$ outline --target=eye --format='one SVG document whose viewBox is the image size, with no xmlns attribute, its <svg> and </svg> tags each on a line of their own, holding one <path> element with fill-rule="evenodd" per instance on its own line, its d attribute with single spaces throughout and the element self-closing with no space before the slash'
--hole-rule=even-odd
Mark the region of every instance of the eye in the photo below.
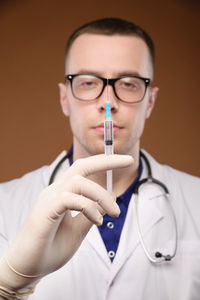
<svg viewBox="0 0 200 300">
<path fill-rule="evenodd" d="M 89 86 L 95 85 L 95 82 L 91 81 L 84 81 L 83 80 L 82 85 Z"/>
<path fill-rule="evenodd" d="M 121 82 L 120 83 L 120 87 L 126 89 L 130 90 L 134 90 L 138 89 L 138 84 L 136 82 L 132 81 L 132 82 L 123 81 Z"/>
<path fill-rule="evenodd" d="M 97 88 L 97 83 L 94 81 L 86 80 L 88 81 L 81 81 L 78 87 L 80 88 L 78 89 L 89 90 L 93 90 Z"/>
<path fill-rule="evenodd" d="M 142 83 L 140 79 L 132 77 L 127 77 L 125 78 L 121 78 L 123 79 L 119 80 L 118 84 L 118 88 L 119 88 L 123 90 L 131 92 L 135 92 L 141 89 L 141 87 Z"/>
<path fill-rule="evenodd" d="M 133 83 L 125 82 L 123 82 L 123 86 L 129 88 L 133 88 L 137 86 Z"/>
<path fill-rule="evenodd" d="M 99 80 L 97 78 L 89 76 L 78 76 L 77 75 L 76 80 L 74 83 L 77 88 L 84 89 L 95 89 L 99 84 Z"/>
</svg>

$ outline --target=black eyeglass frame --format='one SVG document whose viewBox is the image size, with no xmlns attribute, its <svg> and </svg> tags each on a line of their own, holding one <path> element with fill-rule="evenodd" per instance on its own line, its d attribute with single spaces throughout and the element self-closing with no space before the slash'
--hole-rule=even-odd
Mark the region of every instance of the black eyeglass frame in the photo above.
<svg viewBox="0 0 200 300">
<path fill-rule="evenodd" d="M 123 102 L 132 104 L 141 102 L 144 98 L 148 87 L 151 83 L 151 80 L 152 79 L 139 76 L 133 75 L 135 76 L 123 76 L 116 78 L 109 79 L 101 77 L 97 75 L 91 74 L 69 74 L 65 76 L 65 82 L 68 80 L 70 83 L 73 96 L 77 99 L 81 101 L 86 101 L 88 102 L 93 101 L 100 97 L 102 94 L 106 85 L 111 85 L 113 89 L 115 95 L 117 99 Z M 96 98 L 88 100 L 84 100 L 74 95 L 73 88 L 73 79 L 78 76 L 82 76 L 80 75 L 92 76 L 99 79 L 103 81 L 103 85 L 102 89 L 100 93 Z M 132 102 L 126 101 L 120 98 L 119 97 L 116 92 L 115 85 L 116 81 L 121 80 L 119 79 L 128 78 L 126 77 L 137 78 L 143 80 L 145 84 L 145 88 L 143 97 L 139 100 L 135 102 Z"/>
</svg>

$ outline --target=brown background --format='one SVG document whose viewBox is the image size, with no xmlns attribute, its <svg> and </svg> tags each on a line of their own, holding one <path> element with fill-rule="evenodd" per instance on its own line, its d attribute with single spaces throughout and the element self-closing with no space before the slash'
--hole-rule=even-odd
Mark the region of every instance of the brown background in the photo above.
<svg viewBox="0 0 200 300">
<path fill-rule="evenodd" d="M 68 123 L 62 114 L 59 103 L 57 83 L 63 81 L 64 69 L 64 51 L 66 38 L 78 25 L 97 18 L 115 16 L 122 17 L 141 25 L 149 32 L 155 42 L 157 51 L 155 84 L 160 87 L 160 93 L 155 110 L 150 120 L 148 121 L 142 141 L 142 146 L 152 153 L 160 162 L 168 164 L 187 172 L 200 176 L 200 165 L 199 161 L 200 145 L 199 139 L 200 83 L 199 59 L 200 47 L 200 8 L 199 1 L 189 0 L 168 0 L 164 1 L 156 0 L 147 1 L 137 0 L 126 0 L 116 1 L 102 0 L 94 1 L 84 0 L 78 1 L 26 0 L 0 0 L 0 7 L 0 120 L 0 181 L 4 181 L 21 175 L 26 172 L 51 162 L 60 151 L 69 147 L 71 140 Z"/>
</svg>

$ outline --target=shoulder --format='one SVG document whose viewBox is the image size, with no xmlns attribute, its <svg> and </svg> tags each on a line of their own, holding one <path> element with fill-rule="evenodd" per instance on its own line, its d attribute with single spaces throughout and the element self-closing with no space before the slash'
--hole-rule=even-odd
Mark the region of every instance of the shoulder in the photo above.
<svg viewBox="0 0 200 300">
<path fill-rule="evenodd" d="M 0 198 L 9 194 L 12 195 L 18 191 L 20 192 L 20 191 L 24 190 L 29 187 L 32 188 L 39 183 L 40 183 L 41 186 L 44 182 L 44 179 L 43 174 L 48 167 L 46 166 L 44 166 L 36 170 L 30 172 L 26 174 L 19 178 L 14 179 L 0 184 Z"/>
<path fill-rule="evenodd" d="M 30 172 L 19 178 L 3 183 L 0 184 L 0 205 L 1 207 L 4 202 L 9 203 L 19 202 L 20 207 L 21 206 L 23 205 L 23 201 L 29 202 L 29 203 L 33 201 L 44 187 L 48 186 L 50 176 L 58 162 L 66 153 L 66 151 L 63 151 L 55 160 L 52 164 L 40 167 L 40 168 Z"/>
<path fill-rule="evenodd" d="M 41 190 L 44 185 L 43 174 L 47 168 L 45 165 L 44 167 L 26 174 L 20 178 L 19 178 L 0 184 L 0 253 L 3 253 L 7 247 L 8 243 L 16 234 L 16 233 L 23 223 L 30 211 Z"/>
<path fill-rule="evenodd" d="M 176 169 L 170 166 L 163 164 L 161 164 L 154 159 L 149 153 L 144 150 L 142 150 L 149 161 L 152 169 L 153 175 L 154 176 L 156 177 L 157 176 L 162 178 L 168 181 L 174 181 L 175 179 L 176 183 L 178 183 L 182 185 L 184 185 L 184 187 L 193 187 L 195 186 L 199 188 L 200 190 L 200 178 L 196 176 L 191 175 L 182 171 Z"/>
<path fill-rule="evenodd" d="M 39 194 L 44 187 L 44 175 L 45 171 L 49 167 L 45 166 L 34 171 L 30 172 L 19 178 L 0 184 L 0 224 L 3 223 L 3 228 L 1 228 L 1 232 L 4 228 L 4 231 L 8 234 L 4 234 L 8 237 L 14 233 L 15 233 L 15 229 L 19 228 L 29 213 L 31 208 L 38 197 Z"/>
<path fill-rule="evenodd" d="M 38 197 L 39 193 L 48 185 L 50 176 L 58 163 L 63 157 L 67 153 L 64 150 L 56 159 L 53 163 L 47 166 L 44 166 L 38 169 L 28 173 L 21 177 L 4 183 L 0 183 L 0 245 L 1 243 L 1 237 L 3 236 L 10 240 L 16 233 L 18 229 L 24 221 L 28 214 L 29 214 L 32 207 Z"/>
<path fill-rule="evenodd" d="M 180 207 L 184 207 L 199 221 L 200 213 L 200 178 L 186 173 L 173 168 L 167 165 L 160 164 L 149 154 L 145 151 L 143 151 L 147 157 L 150 163 L 152 169 L 153 177 L 159 180 L 166 185 L 171 195 L 172 199 L 174 199 L 173 203 L 177 210 L 180 210 Z"/>
</svg>

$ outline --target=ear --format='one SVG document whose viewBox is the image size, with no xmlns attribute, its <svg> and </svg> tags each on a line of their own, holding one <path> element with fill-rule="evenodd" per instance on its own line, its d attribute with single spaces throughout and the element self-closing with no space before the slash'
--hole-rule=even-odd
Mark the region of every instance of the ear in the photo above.
<svg viewBox="0 0 200 300">
<path fill-rule="evenodd" d="M 155 104 L 156 99 L 158 94 L 159 88 L 157 87 L 152 87 L 150 90 L 150 95 L 148 101 L 148 105 L 146 113 L 146 118 L 149 118 L 151 114 Z"/>
<path fill-rule="evenodd" d="M 66 87 L 63 83 L 59 83 L 58 86 L 59 88 L 60 102 L 62 110 L 65 116 L 69 116 L 69 113 L 67 99 L 67 94 Z"/>
</svg>

